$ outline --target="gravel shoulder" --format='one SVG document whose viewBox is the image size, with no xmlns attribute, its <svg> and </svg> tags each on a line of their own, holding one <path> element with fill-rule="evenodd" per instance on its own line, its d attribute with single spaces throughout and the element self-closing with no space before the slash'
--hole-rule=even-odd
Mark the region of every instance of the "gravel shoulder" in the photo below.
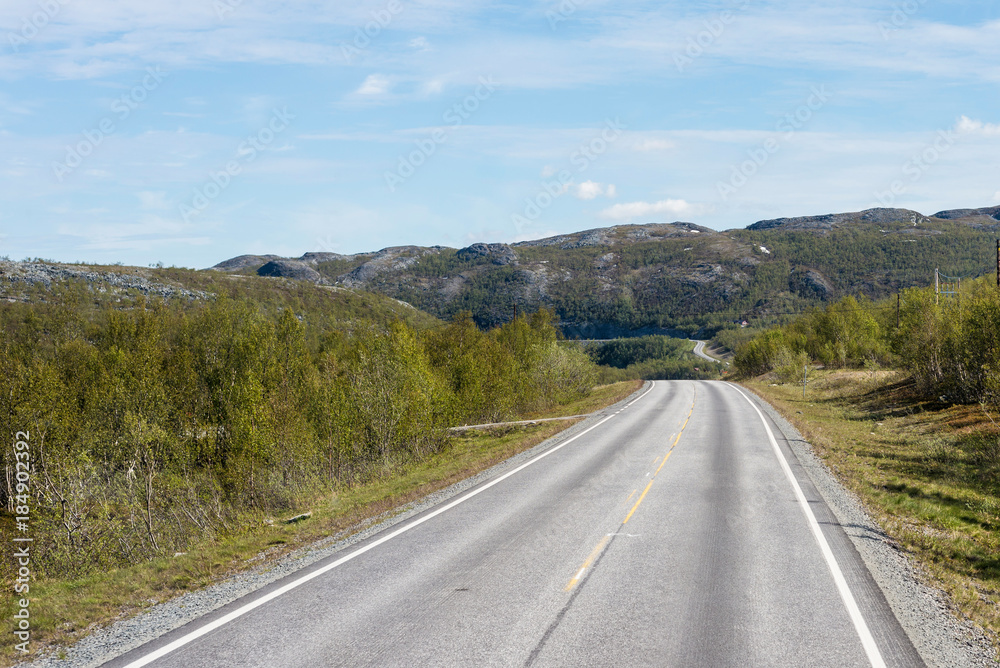
<svg viewBox="0 0 1000 668">
<path fill-rule="evenodd" d="M 583 431 L 645 392 L 651 386 L 648 381 L 638 390 L 624 399 L 593 414 L 543 442 L 484 471 L 412 503 L 402 506 L 375 518 L 288 554 L 275 563 L 269 563 L 198 591 L 191 592 L 164 603 L 155 605 L 137 616 L 117 622 L 95 632 L 64 651 L 62 658 L 50 654 L 16 666 L 26 668 L 88 668 L 100 665 L 187 623 L 243 597 L 421 513 L 506 472 Z"/>
<path fill-rule="evenodd" d="M 982 630 L 970 622 L 958 618 L 952 611 L 945 593 L 924 583 L 919 564 L 914 563 L 874 521 L 853 494 L 842 486 L 794 426 L 765 400 L 748 388 L 740 386 L 754 397 L 760 407 L 777 426 L 813 483 L 835 515 L 856 548 L 914 646 L 930 667 L 1000 667 L 1000 659 Z"/>
</svg>

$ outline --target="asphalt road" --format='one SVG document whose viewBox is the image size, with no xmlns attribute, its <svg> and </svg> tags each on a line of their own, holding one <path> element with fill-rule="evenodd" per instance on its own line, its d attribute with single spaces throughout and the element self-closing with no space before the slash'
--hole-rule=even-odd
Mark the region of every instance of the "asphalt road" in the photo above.
<svg viewBox="0 0 1000 668">
<path fill-rule="evenodd" d="M 774 426 L 736 386 L 720 382 L 658 381 L 622 411 L 592 418 L 586 429 L 554 443 L 538 457 L 394 527 L 115 660 L 109 665 L 202 666 L 811 666 L 923 665 L 855 550 Z"/>
<path fill-rule="evenodd" d="M 692 352 L 697 356 L 708 361 L 716 363 L 722 363 L 720 360 L 710 356 L 704 352 L 706 341 L 700 340 L 694 340 L 695 346 Z"/>
</svg>

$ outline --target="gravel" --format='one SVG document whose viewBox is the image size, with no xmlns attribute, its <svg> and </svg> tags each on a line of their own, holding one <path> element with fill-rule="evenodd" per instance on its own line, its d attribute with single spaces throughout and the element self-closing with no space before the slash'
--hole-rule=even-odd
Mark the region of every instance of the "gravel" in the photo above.
<svg viewBox="0 0 1000 668">
<path fill-rule="evenodd" d="M 781 431 L 795 455 L 855 546 L 913 645 L 931 668 L 944 667 L 968 668 L 1000 666 L 1000 658 L 981 629 L 970 621 L 959 619 L 949 605 L 947 595 L 938 589 L 927 586 L 919 575 L 920 570 L 868 514 L 857 497 L 842 486 L 797 430 L 769 404 L 758 396 L 759 404 Z"/>
<path fill-rule="evenodd" d="M 848 534 L 918 652 L 930 667 L 999 667 L 998 657 L 983 632 L 970 622 L 959 620 L 951 611 L 944 593 L 922 583 L 918 570 L 865 511 L 857 498 L 840 485 L 796 429 L 765 401 L 759 401 L 762 408 L 776 424 L 810 478 Z M 81 668 L 99 665 L 252 592 L 406 520 L 514 467 L 580 432 L 641 393 L 645 387 L 629 397 L 585 419 L 544 442 L 489 469 L 424 498 L 288 554 L 275 563 L 267 563 L 199 591 L 188 593 L 97 631 L 65 650 L 63 660 L 50 655 L 19 666 Z M 249 560 L 266 562 L 266 552 Z"/>
</svg>

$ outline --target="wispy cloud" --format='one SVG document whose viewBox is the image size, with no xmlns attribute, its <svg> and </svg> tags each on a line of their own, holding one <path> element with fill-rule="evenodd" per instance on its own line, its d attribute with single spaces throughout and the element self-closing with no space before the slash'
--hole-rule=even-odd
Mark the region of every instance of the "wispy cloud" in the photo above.
<svg viewBox="0 0 1000 668">
<path fill-rule="evenodd" d="M 663 139 L 657 139 L 647 138 L 635 142 L 632 147 L 635 151 L 644 152 L 657 152 L 666 151 L 675 148 L 676 144 L 671 141 Z"/>
<path fill-rule="evenodd" d="M 166 200 L 166 191 L 140 191 L 135 194 L 139 198 L 140 208 L 147 210 L 166 210 L 170 206 Z"/>
<path fill-rule="evenodd" d="M 634 202 L 617 204 L 604 210 L 599 214 L 603 218 L 618 221 L 627 221 L 656 214 L 667 214 L 677 216 L 697 216 L 707 212 L 708 207 L 698 204 L 693 204 L 681 199 L 668 199 L 655 202 L 638 201 Z"/>
<path fill-rule="evenodd" d="M 379 74 L 373 74 L 368 76 L 359 88 L 355 91 L 355 95 L 370 96 L 382 95 L 388 92 L 391 87 L 391 82 L 386 76 Z"/>
</svg>

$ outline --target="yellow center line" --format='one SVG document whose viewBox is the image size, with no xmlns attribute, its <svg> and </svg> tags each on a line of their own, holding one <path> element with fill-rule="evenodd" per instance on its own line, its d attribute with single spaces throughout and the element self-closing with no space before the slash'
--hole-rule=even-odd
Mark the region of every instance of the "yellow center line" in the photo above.
<svg viewBox="0 0 1000 668">
<path fill-rule="evenodd" d="M 671 448 L 667 453 L 660 465 L 654 474 L 654 478 L 657 473 L 661 470 L 668 459 L 673 449 L 671 446 Z"/>
<path fill-rule="evenodd" d="M 651 487 L 654 481 L 651 479 L 637 501 L 628 514 L 622 524 L 627 524 L 629 520 L 641 503 Z"/>
<path fill-rule="evenodd" d="M 652 486 L 654 480 L 669 458 L 672 452 L 677 445 L 693 414 L 695 396 L 692 401 L 692 405 L 687 417 L 681 424 L 681 428 L 673 442 L 668 449 L 659 465 L 641 494 L 625 518 L 622 524 L 627 524 L 642 502 Z M 607 534 L 600 541 L 564 589 L 565 592 L 569 592 L 581 581 L 587 570 L 599 556 L 608 544 L 613 534 Z M 630 501 L 638 490 L 634 489 L 627 498 L 626 502 Z M 653 462 L 654 466 L 660 458 L 658 456 Z"/>
<path fill-rule="evenodd" d="M 636 511 L 651 487 L 656 477 L 669 458 L 672 452 L 677 445 L 692 416 L 696 397 L 695 395 L 692 400 L 692 404 L 687 417 L 683 422 L 680 430 L 675 439 L 664 456 L 662 461 L 658 467 L 641 495 L 629 512 L 623 522 L 623 525 L 627 523 Z"/>
<path fill-rule="evenodd" d="M 598 544 L 592 551 L 574 577 L 566 586 L 564 591 L 570 591 L 580 580 L 583 576 L 586 570 L 600 554 L 609 542 L 611 535 L 609 534 L 604 536 Z"/>
</svg>

